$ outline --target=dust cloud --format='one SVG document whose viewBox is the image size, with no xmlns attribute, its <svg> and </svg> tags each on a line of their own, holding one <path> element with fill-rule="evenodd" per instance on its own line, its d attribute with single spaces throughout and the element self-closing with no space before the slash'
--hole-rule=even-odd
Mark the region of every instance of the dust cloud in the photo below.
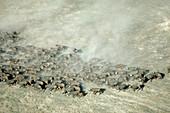
<svg viewBox="0 0 170 113">
<path fill-rule="evenodd" d="M 129 38 L 126 36 L 131 32 L 128 28 L 133 28 L 133 18 L 137 15 L 137 11 L 135 10 L 129 5 L 127 0 L 90 0 L 51 0 L 47 1 L 43 0 L 27 0 L 23 1 L 17 0 L 13 1 L 6 0 L 2 1 L 4 5 L 0 7 L 0 13 L 1 11 L 0 20 L 0 32 L 11 31 L 19 31 L 21 36 L 25 38 L 21 43 L 21 45 L 35 45 L 35 46 L 48 48 L 53 47 L 57 44 L 66 45 L 71 47 L 75 47 L 84 51 L 81 56 L 86 62 L 90 59 L 95 57 L 100 58 L 116 63 L 129 63 L 134 59 L 132 58 L 133 54 L 127 49 Z"/>
</svg>

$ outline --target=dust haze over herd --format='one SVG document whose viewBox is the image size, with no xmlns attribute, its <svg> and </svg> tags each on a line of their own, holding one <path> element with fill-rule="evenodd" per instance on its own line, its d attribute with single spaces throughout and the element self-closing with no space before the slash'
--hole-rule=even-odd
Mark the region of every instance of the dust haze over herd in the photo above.
<svg viewBox="0 0 170 113">
<path fill-rule="evenodd" d="M 83 53 L 81 55 L 83 59 L 87 61 L 92 58 L 96 57 L 118 63 L 124 62 L 128 64 L 133 60 L 133 53 L 128 50 L 127 47 L 130 39 L 135 37 L 129 37 L 127 36 L 133 28 L 134 19 L 140 10 L 135 10 L 129 5 L 127 1 L 123 0 L 119 1 L 115 0 L 100 0 L 102 1 L 94 0 L 90 0 L 86 1 L 80 0 L 59 0 L 55 1 L 51 0 L 47 2 L 43 0 L 38 1 L 33 0 L 29 1 L 16 2 L 16 1 L 7 2 L 4 11 L 4 15 L 1 15 L 0 22 L 0 30 L 5 32 L 6 31 L 19 31 L 21 36 L 22 36 L 26 39 L 20 44 L 25 45 L 34 45 L 40 47 L 47 47 L 45 48 L 53 47 L 57 44 L 66 45 L 71 47 L 75 47 L 83 50 Z"/>
</svg>

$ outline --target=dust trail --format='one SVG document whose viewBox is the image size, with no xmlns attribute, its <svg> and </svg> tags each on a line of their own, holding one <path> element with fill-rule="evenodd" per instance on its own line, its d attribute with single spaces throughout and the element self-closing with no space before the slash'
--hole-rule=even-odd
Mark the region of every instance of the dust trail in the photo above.
<svg viewBox="0 0 170 113">
<path fill-rule="evenodd" d="M 3 1 L 4 7 L 1 6 L 0 10 L 2 13 L 0 20 L 0 31 L 11 31 L 16 30 L 20 31 L 22 36 L 25 37 L 25 41 L 20 44 L 25 45 L 35 45 L 41 47 L 47 47 L 45 48 L 53 47 L 57 44 L 67 45 L 73 47 L 81 48 L 84 52 L 83 51 L 82 57 L 84 60 L 88 60 L 94 57 L 103 58 L 106 60 L 110 60 L 114 62 L 124 62 L 126 63 L 131 62 L 130 56 L 133 54 L 126 50 L 128 42 L 128 38 L 126 37 L 128 30 L 132 23 L 137 11 L 135 11 L 129 6 L 127 1 L 123 0 L 119 1 L 115 0 L 104 0 L 100 1 L 96 0 L 85 0 L 87 1 L 79 0 L 56 0 L 58 1 L 51 0 L 47 2 L 43 0 L 35 1 L 36 0 L 26 1 L 7 1 Z"/>
</svg>

